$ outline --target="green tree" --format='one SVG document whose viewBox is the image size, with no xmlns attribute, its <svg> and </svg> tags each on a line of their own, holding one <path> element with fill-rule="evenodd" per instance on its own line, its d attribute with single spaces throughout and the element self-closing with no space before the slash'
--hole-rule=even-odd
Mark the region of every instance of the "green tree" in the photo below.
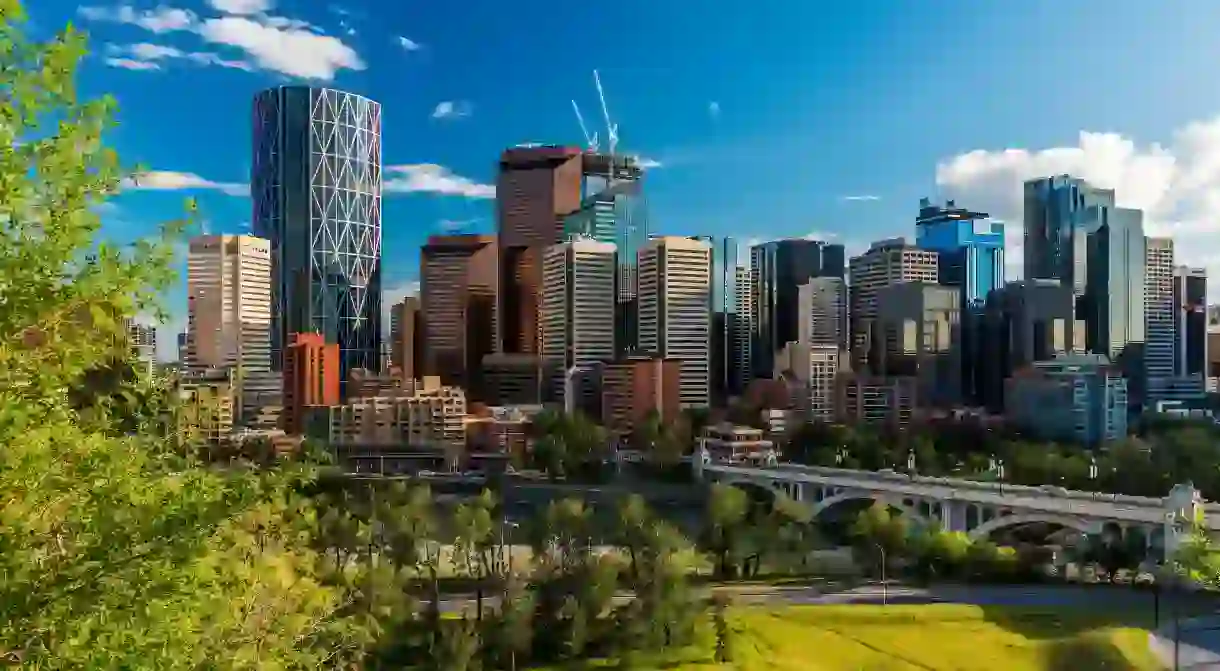
<svg viewBox="0 0 1220 671">
<path fill-rule="evenodd" d="M 716 483 L 710 488 L 707 501 L 705 537 L 706 546 L 713 556 L 716 575 L 722 579 L 732 577 L 737 569 L 736 555 L 741 548 L 742 534 L 750 507 L 749 495 L 743 490 L 735 486 Z"/>
<path fill-rule="evenodd" d="M 319 557 L 301 542 L 313 513 L 295 493 L 310 473 L 291 467 L 268 472 L 203 468 L 171 449 L 159 435 L 126 432 L 120 418 L 100 412 L 84 418 L 64 391 L 83 386 L 86 373 L 125 355 L 121 320 L 156 311 L 156 298 L 172 280 L 173 249 L 161 240 L 143 240 L 122 248 L 98 240 L 97 206 L 118 190 L 123 175 L 117 155 L 102 142 L 114 103 L 107 99 L 81 103 L 75 92 L 75 70 L 86 53 L 85 38 L 70 27 L 41 43 L 23 32 L 24 13 L 19 0 L 0 0 L 0 143 L 7 148 L 0 156 L 0 279 L 0 330 L 0 604 L 0 654 L 31 668 L 293 668 L 331 664 L 358 653 L 364 636 L 340 616 L 348 595 L 322 581 Z"/>
<path fill-rule="evenodd" d="M 852 545 L 853 551 L 864 565 L 872 567 L 879 571 L 900 557 L 907 551 L 909 530 L 906 520 L 900 515 L 892 513 L 887 505 L 879 502 L 873 504 L 858 516 L 851 528 Z"/>
</svg>

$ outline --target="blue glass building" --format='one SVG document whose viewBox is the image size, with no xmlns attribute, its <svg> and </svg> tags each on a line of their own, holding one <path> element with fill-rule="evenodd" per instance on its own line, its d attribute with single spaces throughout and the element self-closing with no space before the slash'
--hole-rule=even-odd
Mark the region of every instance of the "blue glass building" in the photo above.
<svg viewBox="0 0 1220 671">
<path fill-rule="evenodd" d="M 988 214 L 958 207 L 951 199 L 943 206 L 932 205 L 928 198 L 920 200 L 920 210 L 916 222 L 916 245 L 921 248 L 938 252 L 939 279 L 941 284 L 959 287 L 966 308 L 981 309 L 991 291 L 1004 287 L 1005 282 L 1005 249 L 1004 224 L 990 220 Z"/>
<path fill-rule="evenodd" d="M 1084 294 L 1087 281 L 1085 270 L 1086 252 L 1081 228 L 1086 211 L 1095 206 L 1115 206 L 1115 192 L 1111 189 L 1099 189 L 1080 179 L 1065 174 L 1026 181 L 1024 185 L 1024 248 L 1023 269 L 1024 279 L 1055 279 L 1072 287 L 1077 297 Z"/>
<path fill-rule="evenodd" d="M 985 376 L 983 319 L 988 297 L 1005 286 L 1005 245 L 1004 224 L 990 220 L 989 214 L 958 207 L 952 199 L 943 206 L 933 205 L 928 198 L 922 198 L 916 222 L 916 247 L 938 252 L 938 279 L 940 284 L 957 288 L 960 293 L 962 397 L 968 402 L 979 404 L 984 402 L 986 383 Z"/>
<path fill-rule="evenodd" d="M 282 363 L 282 352 L 292 333 L 312 332 L 339 346 L 341 380 L 345 383 L 352 368 L 379 369 L 381 330 L 381 109 L 378 103 L 357 95 L 331 89 L 300 86 L 283 86 L 258 93 L 253 106 L 253 163 L 250 180 L 253 203 L 252 232 L 271 241 L 273 318 L 272 355 L 275 365 Z"/>
</svg>

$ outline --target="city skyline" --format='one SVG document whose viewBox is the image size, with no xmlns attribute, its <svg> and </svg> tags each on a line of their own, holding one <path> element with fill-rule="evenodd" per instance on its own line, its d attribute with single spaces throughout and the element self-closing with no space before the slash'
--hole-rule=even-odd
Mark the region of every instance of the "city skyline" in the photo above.
<svg viewBox="0 0 1220 671">
<path fill-rule="evenodd" d="M 1019 235 L 1019 185 L 1022 178 L 1068 172 L 1123 193 L 1121 204 L 1146 209 L 1150 235 L 1174 221 L 1186 264 L 1214 267 L 1215 225 L 1207 196 L 1219 181 L 1207 169 L 1220 93 L 1190 85 L 1189 72 L 1217 49 L 1202 36 L 1216 21 L 1190 5 L 1114 8 L 1087 1 L 1054 10 L 1060 19 L 1046 26 L 1037 2 L 1017 8 L 982 8 L 945 0 L 914 10 L 889 1 L 800 21 L 801 9 L 764 4 L 695 17 L 656 7 L 570 8 L 552 17 L 530 7 L 511 12 L 477 1 L 493 20 L 472 24 L 439 7 L 388 12 L 374 24 L 358 3 L 334 10 L 214 1 L 215 7 L 264 7 L 262 13 L 228 14 L 198 1 L 89 8 L 54 0 L 35 8 L 34 23 L 49 26 L 69 17 L 92 33 L 94 53 L 81 77 L 85 93 L 113 92 L 122 104 L 121 127 L 112 137 L 122 155 L 155 171 L 143 184 L 161 191 L 127 191 L 106 216 L 105 236 L 126 240 L 179 213 L 179 187 L 192 187 L 214 232 L 233 233 L 250 220 L 250 201 L 245 197 L 251 96 L 260 89 L 312 75 L 313 82 L 368 96 L 385 106 L 386 220 L 386 308 L 417 281 L 417 250 L 425 235 L 455 228 L 491 233 L 495 156 L 506 146 L 531 140 L 577 145 L 583 140 L 569 103 L 576 98 L 591 129 L 603 128 L 590 71 L 599 67 L 624 149 L 661 165 L 648 172 L 652 228 L 666 234 L 735 234 L 742 242 L 809 235 L 840 241 L 856 252 L 873 240 L 908 232 L 918 198 L 952 199 L 1009 223 L 1010 251 Z M 536 45 L 503 53 L 512 36 L 528 29 L 580 34 L 588 46 L 558 59 Z M 949 17 L 962 30 L 990 35 L 985 43 L 969 40 L 968 59 L 953 39 L 933 44 L 919 37 Z M 718 39 L 744 21 L 770 26 L 768 40 L 737 37 L 729 50 Z M 1091 72 L 1087 79 L 1041 77 L 1050 64 L 1075 61 Z M 181 288 L 166 298 L 180 326 L 184 294 Z M 1131 34 L 1138 45 L 1119 50 L 1106 35 Z M 609 45 L 636 44 L 636 52 L 607 59 Z M 946 107 L 942 101 L 964 91 L 975 103 Z M 603 15 L 612 10 L 634 16 L 625 28 Z M 1072 26 L 1086 19 L 1097 30 L 1077 36 Z M 301 45 L 317 47 L 303 59 L 288 56 Z M 1010 270 L 1021 256 L 1009 251 Z"/>
</svg>

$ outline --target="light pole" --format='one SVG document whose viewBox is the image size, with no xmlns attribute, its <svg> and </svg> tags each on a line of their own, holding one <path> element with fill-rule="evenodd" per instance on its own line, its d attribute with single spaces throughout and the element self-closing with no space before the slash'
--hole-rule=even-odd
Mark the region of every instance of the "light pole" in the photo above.
<svg viewBox="0 0 1220 671">
<path fill-rule="evenodd" d="M 882 588 L 882 605 L 885 606 L 888 602 L 888 588 L 887 565 L 887 556 L 884 546 L 879 542 L 873 543 L 879 551 L 881 558 L 880 566 L 881 570 Z"/>
</svg>

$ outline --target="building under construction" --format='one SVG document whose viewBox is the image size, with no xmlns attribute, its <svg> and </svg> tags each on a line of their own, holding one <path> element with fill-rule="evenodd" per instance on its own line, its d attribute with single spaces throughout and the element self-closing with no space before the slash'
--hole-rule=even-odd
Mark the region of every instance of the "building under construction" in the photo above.
<svg viewBox="0 0 1220 671">
<path fill-rule="evenodd" d="M 643 171 L 637 159 L 569 147 L 545 145 L 529 145 L 506 149 L 501 156 L 497 184 L 497 213 L 499 276 L 497 309 L 500 352 L 538 354 L 539 313 L 542 278 L 542 251 L 549 246 L 581 236 L 615 244 L 618 250 L 618 294 L 622 302 L 635 297 L 635 255 L 649 236 L 641 180 Z"/>
</svg>

